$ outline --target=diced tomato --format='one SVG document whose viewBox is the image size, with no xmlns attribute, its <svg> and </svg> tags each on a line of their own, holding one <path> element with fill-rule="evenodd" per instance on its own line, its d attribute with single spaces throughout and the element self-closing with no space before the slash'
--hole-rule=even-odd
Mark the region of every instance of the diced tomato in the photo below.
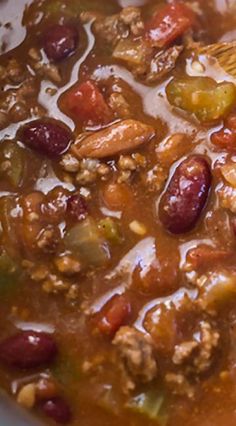
<svg viewBox="0 0 236 426">
<path fill-rule="evenodd" d="M 130 316 L 131 312 L 131 306 L 129 302 L 124 295 L 115 295 L 103 308 L 99 313 L 96 318 L 96 325 L 100 332 L 105 335 L 113 336 L 116 332 L 122 325 L 126 324 Z"/>
<path fill-rule="evenodd" d="M 105 100 L 103 95 L 98 87 L 91 81 L 89 80 L 85 82 L 77 84 L 73 87 L 66 93 L 62 96 L 62 106 L 66 113 L 72 117 L 76 122 L 80 122 L 84 124 L 99 125 L 106 124 L 112 120 L 112 113 Z"/>
<path fill-rule="evenodd" d="M 146 39 L 150 42 L 153 47 L 158 47 L 162 48 L 168 45 L 176 39 L 182 35 L 189 29 L 193 26 L 195 20 L 195 16 L 191 9 L 183 3 L 176 1 L 167 5 L 160 10 L 147 22 L 146 27 Z"/>
<path fill-rule="evenodd" d="M 211 138 L 211 142 L 215 145 L 221 148 L 229 150 L 236 150 L 236 114 L 231 114 L 225 121 L 223 128 L 216 132 L 212 134 Z"/>
</svg>

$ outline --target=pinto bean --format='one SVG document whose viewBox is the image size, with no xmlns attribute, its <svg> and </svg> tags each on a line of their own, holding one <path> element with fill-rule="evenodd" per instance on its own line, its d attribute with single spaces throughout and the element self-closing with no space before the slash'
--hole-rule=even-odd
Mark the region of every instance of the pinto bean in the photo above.
<svg viewBox="0 0 236 426">
<path fill-rule="evenodd" d="M 133 207 L 134 205 L 134 195 L 129 186 L 125 183 L 109 183 L 107 184 L 106 184 L 101 193 L 101 198 L 102 200 L 109 209 L 114 210 L 122 210 L 126 207 L 129 206 Z"/>
<path fill-rule="evenodd" d="M 148 142 L 155 134 L 155 130 L 150 126 L 135 120 L 128 119 L 115 124 L 93 134 L 84 139 L 81 144 L 73 144 L 72 149 L 73 153 L 79 158 L 89 157 L 94 158 L 101 158 L 113 156 L 129 151 L 132 151 L 141 145 Z"/>
<path fill-rule="evenodd" d="M 27 331 L 23 331 L 4 340 L 0 344 L 0 361 L 9 366 L 18 368 L 22 369 L 26 368 L 36 368 L 41 366 L 45 364 L 51 363 L 54 359 L 57 353 L 57 347 L 53 337 L 49 334 L 43 332 Z"/>
<path fill-rule="evenodd" d="M 41 208 L 43 213 L 43 217 L 46 223 L 50 224 L 54 224 L 59 223 L 64 219 L 67 208 L 68 196 L 69 198 L 70 194 L 67 190 L 60 186 L 58 186 L 48 192 L 47 196 L 46 196 Z"/>
<path fill-rule="evenodd" d="M 211 183 L 211 173 L 210 168 L 207 162 L 203 157 L 195 155 L 188 158 L 179 165 L 174 173 L 166 190 L 161 199 L 159 207 L 159 217 L 162 223 L 167 230 L 174 234 L 184 233 L 193 229 L 206 203 Z"/>
</svg>

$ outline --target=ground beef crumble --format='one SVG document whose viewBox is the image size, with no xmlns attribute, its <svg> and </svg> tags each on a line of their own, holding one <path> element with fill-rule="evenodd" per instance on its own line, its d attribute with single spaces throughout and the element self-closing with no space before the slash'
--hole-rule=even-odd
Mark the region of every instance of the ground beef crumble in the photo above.
<svg viewBox="0 0 236 426">
<path fill-rule="evenodd" d="M 172 46 L 166 50 L 156 53 L 147 67 L 147 73 L 144 80 L 148 83 L 154 83 L 160 79 L 166 76 L 175 66 L 178 59 L 180 55 L 183 50 L 183 46 Z"/>
<path fill-rule="evenodd" d="M 134 388 L 136 381 L 143 383 L 151 382 L 156 377 L 158 369 L 156 361 L 154 357 L 153 349 L 150 336 L 144 334 L 132 327 L 125 326 L 120 328 L 113 339 L 113 343 L 116 347 L 121 360 L 121 367 L 123 371 L 125 370 L 128 381 L 127 387 Z"/>
<path fill-rule="evenodd" d="M 220 337 L 219 333 L 213 329 L 213 327 L 207 321 L 202 321 L 200 324 L 200 330 L 199 337 L 191 341 L 184 342 L 178 345 L 176 345 L 174 354 L 172 360 L 175 365 L 182 365 L 186 364 L 186 371 L 191 373 L 198 374 L 206 372 L 211 366 L 214 358 L 213 356 L 215 350 L 218 345 Z"/>
<path fill-rule="evenodd" d="M 94 32 L 104 40 L 108 43 L 111 43 L 114 47 L 118 41 L 122 38 L 126 38 L 130 35 L 137 36 L 141 34 L 144 28 L 144 24 L 141 17 L 141 13 L 139 8 L 133 7 L 128 7 L 123 9 L 119 14 L 112 15 L 107 17 L 93 17 L 97 18 L 94 25 Z"/>
<path fill-rule="evenodd" d="M 165 382 L 167 386 L 167 388 L 173 392 L 175 394 L 179 396 L 188 396 L 191 400 L 194 396 L 194 388 L 189 382 L 183 374 L 179 373 L 180 374 L 172 373 L 167 373 L 165 377 Z"/>
</svg>

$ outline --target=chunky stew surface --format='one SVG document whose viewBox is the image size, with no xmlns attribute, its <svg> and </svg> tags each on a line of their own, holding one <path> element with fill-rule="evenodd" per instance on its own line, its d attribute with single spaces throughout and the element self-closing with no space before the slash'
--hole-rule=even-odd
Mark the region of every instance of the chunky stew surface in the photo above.
<svg viewBox="0 0 236 426">
<path fill-rule="evenodd" d="M 0 4 L 1 19 L 0 106 L 0 384 L 14 400 L 48 425 L 63 424 L 74 426 L 142 426 L 232 426 L 236 424 L 236 88 L 236 0 L 159 1 L 155 0 L 52 0 L 24 1 L 2 0 Z"/>
</svg>

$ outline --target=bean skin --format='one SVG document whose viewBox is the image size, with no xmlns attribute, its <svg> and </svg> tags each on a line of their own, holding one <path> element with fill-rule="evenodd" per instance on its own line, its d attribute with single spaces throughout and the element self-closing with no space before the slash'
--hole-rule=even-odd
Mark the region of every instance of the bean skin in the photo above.
<svg viewBox="0 0 236 426">
<path fill-rule="evenodd" d="M 20 131 L 19 138 L 21 142 L 28 146 L 32 149 L 40 153 L 53 158 L 58 156 L 66 152 L 70 145 L 73 139 L 72 132 L 63 124 L 59 121 L 50 119 L 40 119 L 27 123 Z"/>
<path fill-rule="evenodd" d="M 45 415 L 53 419 L 56 423 L 61 424 L 66 424 L 70 422 L 71 420 L 71 411 L 68 405 L 65 401 L 65 400 L 60 397 L 54 397 L 54 398 L 47 400 L 43 401 L 40 405 L 41 410 L 43 411 Z"/>
<path fill-rule="evenodd" d="M 161 198 L 159 206 L 159 218 L 165 228 L 170 232 L 174 234 L 179 234 L 187 232 L 194 228 L 206 203 L 211 184 L 211 173 L 209 165 L 203 157 L 196 155 L 194 155 L 183 161 L 177 168 L 165 192 Z"/>
<path fill-rule="evenodd" d="M 57 347 L 53 337 L 49 334 L 43 332 L 27 331 L 23 331 L 3 340 L 0 344 L 0 361 L 7 365 L 11 367 L 15 367 L 21 369 L 37 368 L 43 365 L 51 363 L 54 360 L 57 353 Z"/>
<path fill-rule="evenodd" d="M 49 59 L 56 62 L 64 59 L 71 55 L 75 52 L 78 42 L 78 33 L 75 27 L 71 25 L 62 25 L 56 24 L 46 30 L 43 37 L 43 44 L 44 50 L 48 58 Z"/>
</svg>

